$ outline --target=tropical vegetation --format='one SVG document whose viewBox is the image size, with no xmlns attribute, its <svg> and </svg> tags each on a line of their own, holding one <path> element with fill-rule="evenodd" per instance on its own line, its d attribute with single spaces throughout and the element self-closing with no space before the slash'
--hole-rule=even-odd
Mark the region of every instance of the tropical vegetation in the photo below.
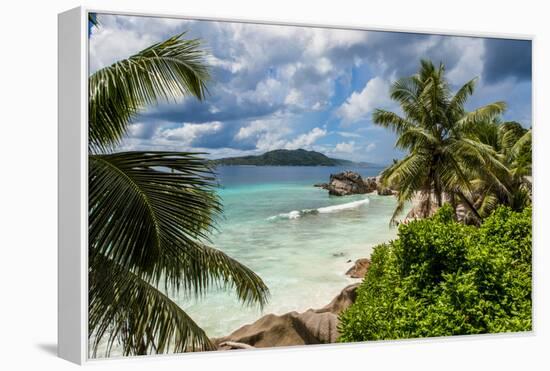
<svg viewBox="0 0 550 371">
<path fill-rule="evenodd" d="M 161 353 L 213 349 L 213 345 L 205 332 L 168 295 L 176 291 L 189 297 L 201 296 L 212 287 L 234 289 L 239 299 L 246 304 L 264 305 L 268 296 L 268 288 L 254 272 L 210 245 L 209 235 L 222 208 L 215 191 L 215 178 L 207 160 L 195 153 L 147 151 L 114 152 L 128 131 L 128 126 L 141 110 L 162 100 L 174 101 L 184 96 L 191 96 L 201 100 L 205 97 L 210 76 L 199 40 L 187 40 L 180 34 L 93 73 L 89 78 L 89 333 L 90 356 L 97 356 L 99 351 L 109 355 L 115 345 L 126 355 Z"/>
<path fill-rule="evenodd" d="M 358 289 L 356 302 L 340 316 L 341 342 L 507 332 L 527 331 L 532 329 L 531 305 L 531 207 L 519 212 L 513 211 L 508 207 L 500 206 L 478 227 L 470 226 L 457 222 L 451 204 L 446 204 L 431 218 L 417 220 L 399 226 L 399 238 L 391 242 L 377 246 L 371 256 L 372 262 L 363 282 Z"/>
<path fill-rule="evenodd" d="M 531 146 L 531 131 L 514 122 L 500 122 L 499 116 L 505 111 L 506 103 L 499 101 L 468 111 L 465 107 L 469 97 L 474 93 L 477 78 L 470 80 L 453 93 L 445 76 L 445 68 L 442 63 L 437 67 L 430 61 L 422 60 L 418 74 L 397 80 L 390 89 L 390 97 L 399 104 L 400 113 L 378 109 L 373 114 L 373 123 L 390 129 L 397 134 L 396 147 L 406 152 L 405 158 L 396 161 L 381 173 L 382 182 L 398 191 L 398 204 L 391 222 L 396 220 L 408 202 L 414 199 L 420 200 L 420 216 L 425 217 L 430 215 L 445 202 L 449 202 L 461 218 L 470 223 L 479 224 L 499 204 L 507 205 L 518 211 L 530 204 Z"/>
<path fill-rule="evenodd" d="M 496 102 L 468 112 L 465 107 L 468 98 L 473 95 L 476 79 L 470 80 L 453 94 L 446 79 L 444 66 L 435 67 L 430 61 L 422 61 L 420 71 L 413 76 L 396 81 L 390 90 L 391 98 L 399 103 L 402 114 L 377 109 L 372 117 L 376 124 L 392 129 L 397 135 L 396 146 L 407 152 L 403 159 L 394 161 L 382 174 L 382 182 L 398 191 L 398 206 L 391 220 L 395 221 L 409 201 L 415 201 L 420 210 L 419 218 L 410 218 L 399 226 L 397 240 L 375 247 L 370 267 L 357 292 L 357 301 L 340 316 L 340 342 L 527 331 L 532 329 L 531 272 L 532 247 L 531 212 L 531 130 L 516 122 L 503 122 L 500 117 L 506 107 L 504 102 Z"/>
</svg>

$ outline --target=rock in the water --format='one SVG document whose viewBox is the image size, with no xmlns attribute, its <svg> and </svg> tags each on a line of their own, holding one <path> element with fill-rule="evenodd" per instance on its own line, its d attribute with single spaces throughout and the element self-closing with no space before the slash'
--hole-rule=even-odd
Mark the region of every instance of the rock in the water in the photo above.
<svg viewBox="0 0 550 371">
<path fill-rule="evenodd" d="M 378 184 L 377 190 L 377 194 L 383 196 L 387 196 L 396 194 L 397 193 L 390 188 L 386 187 L 385 187 L 380 184 Z"/>
<path fill-rule="evenodd" d="M 389 187 L 385 186 L 382 182 L 381 176 L 377 176 L 376 178 L 377 190 L 377 194 L 382 196 L 397 195 L 397 191 L 396 191 Z"/>
<path fill-rule="evenodd" d="M 378 195 L 396 195 L 395 191 L 382 185 L 380 181 L 380 177 L 372 177 L 362 178 L 360 174 L 350 171 L 346 171 L 338 174 L 331 174 L 329 183 L 322 183 L 314 184 L 315 187 L 319 187 L 328 190 L 330 195 L 340 196 L 370 193 L 376 191 Z"/>
<path fill-rule="evenodd" d="M 364 278 L 365 275 L 370 266 L 371 263 L 369 259 L 365 258 L 361 258 L 361 259 L 356 260 L 354 264 L 346 273 L 346 275 L 348 275 L 353 278 Z"/>
<path fill-rule="evenodd" d="M 358 284 L 348 286 L 326 306 L 318 310 L 310 309 L 303 313 L 291 312 L 281 315 L 267 314 L 251 324 L 243 326 L 228 336 L 211 340 L 217 345 L 219 350 L 242 349 L 244 344 L 253 347 L 267 347 L 301 345 L 314 344 L 335 343 L 339 335 L 338 328 L 338 315 L 353 303 L 356 297 L 356 291 Z"/>
<path fill-rule="evenodd" d="M 376 177 L 366 177 L 368 178 L 364 178 L 363 181 L 367 187 L 368 191 L 367 193 L 373 192 L 377 190 L 378 186 L 378 182 Z"/>
<path fill-rule="evenodd" d="M 343 196 L 348 195 L 369 193 L 376 190 L 376 182 L 375 178 L 369 178 L 363 179 L 360 174 L 351 171 L 348 171 L 336 174 L 331 174 L 329 183 L 324 188 L 328 190 L 330 195 Z"/>
</svg>

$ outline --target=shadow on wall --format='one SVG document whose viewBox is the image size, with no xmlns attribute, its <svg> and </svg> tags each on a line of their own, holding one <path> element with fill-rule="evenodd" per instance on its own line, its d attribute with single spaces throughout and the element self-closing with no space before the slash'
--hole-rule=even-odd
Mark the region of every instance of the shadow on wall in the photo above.
<svg viewBox="0 0 550 371">
<path fill-rule="evenodd" d="M 36 344 L 36 347 L 44 352 L 54 356 L 57 356 L 57 344 L 55 343 L 43 343 L 39 344 Z"/>
</svg>

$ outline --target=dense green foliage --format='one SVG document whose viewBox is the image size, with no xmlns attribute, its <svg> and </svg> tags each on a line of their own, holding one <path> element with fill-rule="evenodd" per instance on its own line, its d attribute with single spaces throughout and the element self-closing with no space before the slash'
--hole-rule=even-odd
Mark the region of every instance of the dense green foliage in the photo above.
<svg viewBox="0 0 550 371">
<path fill-rule="evenodd" d="M 531 310 L 531 209 L 527 208 L 520 212 L 501 206 L 478 227 L 468 226 L 455 221 L 452 207 L 447 204 L 431 218 L 411 222 L 400 226 L 398 239 L 376 247 L 373 253 L 371 266 L 358 290 L 357 300 L 341 317 L 339 341 L 343 342 L 505 332 L 528 331 L 532 327 Z"/>
<path fill-rule="evenodd" d="M 213 286 L 234 289 L 242 303 L 262 306 L 267 300 L 268 290 L 262 279 L 249 269 L 208 244 L 210 234 L 221 211 L 221 204 L 214 190 L 216 183 L 209 161 L 194 153 L 148 151 L 112 152 L 126 134 L 130 122 L 144 108 L 161 100 L 176 100 L 187 95 L 203 100 L 209 75 L 200 40 L 186 40 L 178 35 L 97 71 L 89 77 L 89 323 L 90 355 L 95 357 L 100 349 L 108 356 L 114 345 L 119 345 L 124 355 L 176 352 L 191 350 L 207 350 L 215 348 L 207 335 L 168 295 L 169 290 L 177 290 L 189 297 L 202 295 Z"/>
<path fill-rule="evenodd" d="M 472 137 L 484 144 L 493 148 L 496 157 L 503 166 L 499 169 L 494 169 L 490 173 L 472 168 L 469 172 L 472 179 L 470 197 L 476 209 L 483 218 L 488 215 L 499 205 L 507 205 L 518 212 L 531 204 L 532 144 L 532 132 L 516 122 L 501 122 L 494 120 L 489 122 L 480 123 L 474 128 Z M 467 214 L 465 216 L 467 221 L 471 216 Z"/>
<path fill-rule="evenodd" d="M 318 152 L 301 149 L 294 150 L 280 149 L 267 152 L 261 155 L 223 158 L 212 161 L 217 165 L 243 165 L 266 166 L 329 166 L 352 165 L 353 161 L 330 158 L 323 154 Z"/>
</svg>

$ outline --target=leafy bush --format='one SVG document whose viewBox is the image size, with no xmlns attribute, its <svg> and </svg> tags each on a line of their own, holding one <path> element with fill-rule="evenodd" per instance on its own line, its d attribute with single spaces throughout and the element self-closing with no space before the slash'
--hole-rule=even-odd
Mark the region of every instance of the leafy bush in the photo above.
<svg viewBox="0 0 550 371">
<path fill-rule="evenodd" d="M 500 207 L 478 228 L 454 222 L 452 208 L 446 205 L 432 218 L 416 221 L 400 226 L 397 240 L 376 247 L 371 257 L 371 266 L 358 290 L 357 301 L 340 316 L 340 341 L 344 342 L 503 332 L 528 331 L 532 328 L 531 309 L 531 209 L 513 213 L 509 208 Z"/>
</svg>

